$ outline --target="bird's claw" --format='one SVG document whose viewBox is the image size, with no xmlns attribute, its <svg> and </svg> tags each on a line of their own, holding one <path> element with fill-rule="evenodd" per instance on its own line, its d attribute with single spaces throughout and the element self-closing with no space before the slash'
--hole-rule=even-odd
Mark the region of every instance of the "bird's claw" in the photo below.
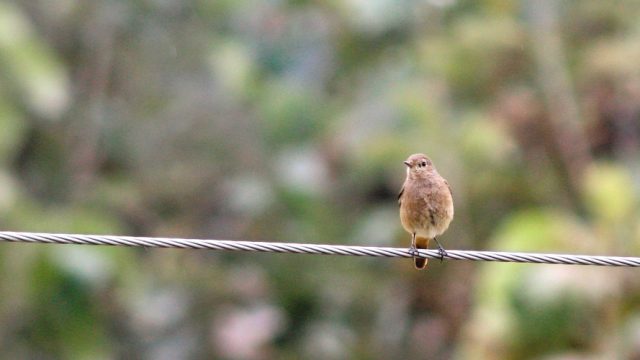
<svg viewBox="0 0 640 360">
<path fill-rule="evenodd" d="M 446 251 L 437 240 L 437 239 L 434 238 L 435 241 L 438 247 L 440 258 L 441 263 L 447 255 L 448 256 L 447 252 Z"/>
<path fill-rule="evenodd" d="M 439 251 L 440 259 L 441 263 L 444 259 L 444 257 L 448 256 L 447 252 L 443 249 L 445 248 L 439 247 Z"/>
<path fill-rule="evenodd" d="M 415 256 L 419 255 L 419 253 L 416 247 L 414 246 L 416 245 L 411 245 L 411 247 L 409 249 L 409 254 L 413 256 Z"/>
</svg>

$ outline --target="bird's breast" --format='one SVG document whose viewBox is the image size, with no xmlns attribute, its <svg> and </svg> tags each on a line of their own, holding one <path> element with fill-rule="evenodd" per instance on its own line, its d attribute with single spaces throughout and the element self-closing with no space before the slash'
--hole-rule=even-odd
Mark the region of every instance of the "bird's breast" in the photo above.
<svg viewBox="0 0 640 360">
<path fill-rule="evenodd" d="M 450 191 L 444 180 L 440 181 L 430 181 L 424 178 L 423 181 L 406 181 L 401 203 L 400 215 L 403 226 L 406 231 L 430 238 L 440 235 L 447 229 L 453 217 L 453 203 Z"/>
</svg>

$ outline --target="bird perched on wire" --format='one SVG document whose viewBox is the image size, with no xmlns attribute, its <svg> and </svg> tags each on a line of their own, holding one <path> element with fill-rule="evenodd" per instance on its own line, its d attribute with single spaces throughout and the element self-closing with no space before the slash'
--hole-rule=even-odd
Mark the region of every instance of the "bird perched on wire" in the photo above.
<svg viewBox="0 0 640 360">
<path fill-rule="evenodd" d="M 432 162 L 426 155 L 417 153 L 408 157 L 404 163 L 407 167 L 405 181 L 398 197 L 401 223 L 406 231 L 412 235 L 411 253 L 416 254 L 416 249 L 427 249 L 431 239 L 435 240 L 440 251 L 441 261 L 447 253 L 435 238 L 446 231 L 454 215 L 454 209 L 451 189 L 448 183 L 437 171 Z M 424 269 L 427 264 L 428 258 L 414 257 L 414 262 L 416 269 Z"/>
</svg>

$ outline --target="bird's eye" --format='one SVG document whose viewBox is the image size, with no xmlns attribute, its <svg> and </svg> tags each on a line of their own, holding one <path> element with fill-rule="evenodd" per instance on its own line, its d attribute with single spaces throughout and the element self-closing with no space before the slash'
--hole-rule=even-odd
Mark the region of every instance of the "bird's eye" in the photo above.
<svg viewBox="0 0 640 360">
<path fill-rule="evenodd" d="M 425 167 L 427 165 L 426 161 L 422 161 L 420 165 L 423 167 Z"/>
</svg>

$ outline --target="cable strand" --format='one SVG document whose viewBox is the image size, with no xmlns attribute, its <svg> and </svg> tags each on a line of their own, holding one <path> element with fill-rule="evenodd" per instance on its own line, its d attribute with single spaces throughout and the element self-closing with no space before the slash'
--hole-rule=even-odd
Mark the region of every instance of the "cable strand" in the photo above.
<svg viewBox="0 0 640 360">
<path fill-rule="evenodd" d="M 0 231 L 0 241 L 34 243 L 56 244 L 99 245 L 158 248 L 205 249 L 211 250 L 307 254 L 354 256 L 387 257 L 395 257 L 408 258 L 417 257 L 441 259 L 440 251 L 419 249 L 414 255 L 408 248 L 338 245 L 304 244 L 298 243 L 266 242 L 222 240 L 210 240 L 171 238 L 143 237 L 99 235 L 63 234 Z M 447 250 L 444 259 L 478 261 L 576 265 L 640 267 L 640 257 L 600 256 L 561 254 L 555 254 L 458 250 Z"/>
</svg>

